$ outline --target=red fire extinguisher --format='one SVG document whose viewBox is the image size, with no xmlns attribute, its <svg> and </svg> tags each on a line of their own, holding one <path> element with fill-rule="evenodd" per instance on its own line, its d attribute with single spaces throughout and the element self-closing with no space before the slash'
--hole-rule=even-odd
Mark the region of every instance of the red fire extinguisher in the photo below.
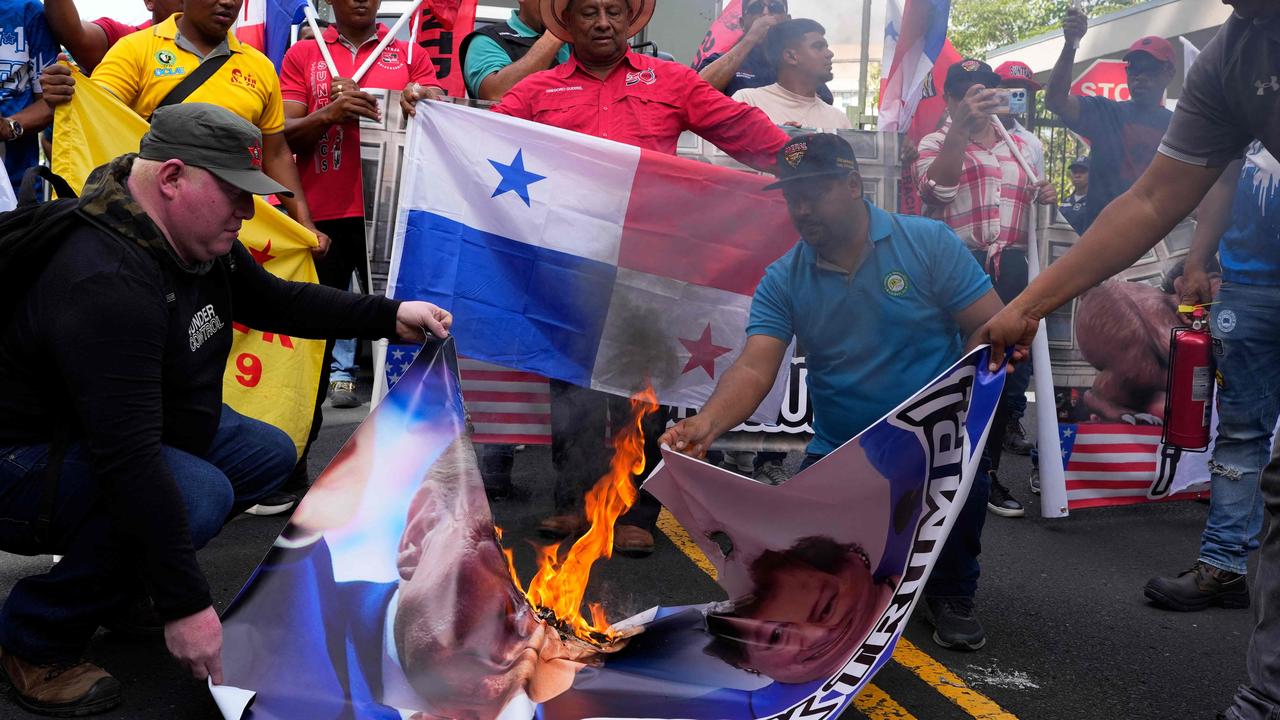
<svg viewBox="0 0 1280 720">
<path fill-rule="evenodd" d="M 1148 495 L 1154 498 L 1168 494 L 1182 452 L 1205 452 L 1210 444 L 1210 424 L 1214 397 L 1215 377 L 1214 341 L 1208 327 L 1208 317 L 1202 307 L 1180 306 L 1179 313 L 1192 315 L 1192 325 L 1173 328 L 1171 332 L 1160 468 L 1158 476 Z"/>
</svg>

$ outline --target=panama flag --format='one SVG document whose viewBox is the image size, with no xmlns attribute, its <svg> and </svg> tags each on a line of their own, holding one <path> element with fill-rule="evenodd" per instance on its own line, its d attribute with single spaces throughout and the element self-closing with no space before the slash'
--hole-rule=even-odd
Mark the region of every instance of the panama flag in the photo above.
<svg viewBox="0 0 1280 720">
<path fill-rule="evenodd" d="M 273 63 L 278 71 L 289 45 L 292 25 L 302 22 L 304 18 L 303 11 L 307 0 L 244 0 L 239 20 L 235 31 L 237 39 L 264 53 Z"/>
<path fill-rule="evenodd" d="M 409 130 L 388 291 L 393 298 L 429 300 L 453 311 L 459 351 L 471 358 L 625 396 L 651 381 L 662 403 L 700 408 L 742 348 L 752 294 L 767 265 L 790 249 L 798 240 L 780 193 L 763 192 L 767 178 L 452 104 L 422 102 Z M 781 371 L 771 394 L 754 417 L 776 423 L 784 385 Z"/>
<path fill-rule="evenodd" d="M 905 0 L 905 6 L 899 4 L 899 0 L 889 0 L 882 67 L 887 67 L 882 84 L 878 124 L 878 130 L 885 132 L 903 132 L 908 126 L 922 95 L 925 80 L 944 47 L 949 20 L 950 0 Z"/>
</svg>

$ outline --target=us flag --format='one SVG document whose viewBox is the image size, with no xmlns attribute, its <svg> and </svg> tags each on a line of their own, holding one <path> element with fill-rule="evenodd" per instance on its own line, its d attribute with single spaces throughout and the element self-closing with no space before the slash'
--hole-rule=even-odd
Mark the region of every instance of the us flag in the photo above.
<svg viewBox="0 0 1280 720">
<path fill-rule="evenodd" d="M 1153 502 L 1147 494 L 1157 476 L 1162 430 L 1161 426 L 1143 426 L 1124 424 L 1087 423 L 1059 426 L 1064 465 L 1068 504 L 1070 510 Z M 1195 499 L 1208 497 L 1208 491 L 1189 490 L 1177 493 L 1158 501 Z"/>
<path fill-rule="evenodd" d="M 549 383 L 546 378 L 532 373 L 516 371 L 467 358 L 459 358 L 459 369 L 464 402 L 474 429 L 472 442 L 484 444 L 551 444 Z M 393 386 L 411 365 L 419 349 L 415 346 L 392 346 L 388 348 L 386 368 L 388 387 Z"/>
</svg>

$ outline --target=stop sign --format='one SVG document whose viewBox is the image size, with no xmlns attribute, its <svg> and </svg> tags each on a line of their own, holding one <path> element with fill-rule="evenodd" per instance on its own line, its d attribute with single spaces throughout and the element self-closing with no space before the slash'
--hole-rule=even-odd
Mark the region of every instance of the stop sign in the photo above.
<svg viewBox="0 0 1280 720">
<path fill-rule="evenodd" d="M 1131 99 L 1125 71 L 1126 64 L 1123 60 L 1107 59 L 1098 59 L 1074 81 L 1070 89 L 1071 94 L 1082 96 L 1098 96 L 1117 101 L 1126 101 Z"/>
</svg>

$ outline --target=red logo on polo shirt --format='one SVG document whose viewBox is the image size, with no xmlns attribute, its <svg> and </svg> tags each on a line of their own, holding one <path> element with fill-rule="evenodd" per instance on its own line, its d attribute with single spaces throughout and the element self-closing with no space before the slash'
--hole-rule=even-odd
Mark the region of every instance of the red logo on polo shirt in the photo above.
<svg viewBox="0 0 1280 720">
<path fill-rule="evenodd" d="M 250 158 L 251 164 L 256 168 L 261 168 L 263 163 L 262 158 L 262 148 L 261 144 L 254 144 L 247 148 Z"/>
<path fill-rule="evenodd" d="M 646 85 L 653 85 L 656 81 L 656 74 L 653 68 L 649 68 L 639 73 L 628 73 L 626 77 L 626 86 L 631 86 L 642 83 Z"/>
<path fill-rule="evenodd" d="M 244 72 L 238 68 L 234 68 L 230 74 L 230 79 L 233 84 L 237 84 L 249 88 L 256 88 L 257 81 L 252 74 Z"/>
</svg>

